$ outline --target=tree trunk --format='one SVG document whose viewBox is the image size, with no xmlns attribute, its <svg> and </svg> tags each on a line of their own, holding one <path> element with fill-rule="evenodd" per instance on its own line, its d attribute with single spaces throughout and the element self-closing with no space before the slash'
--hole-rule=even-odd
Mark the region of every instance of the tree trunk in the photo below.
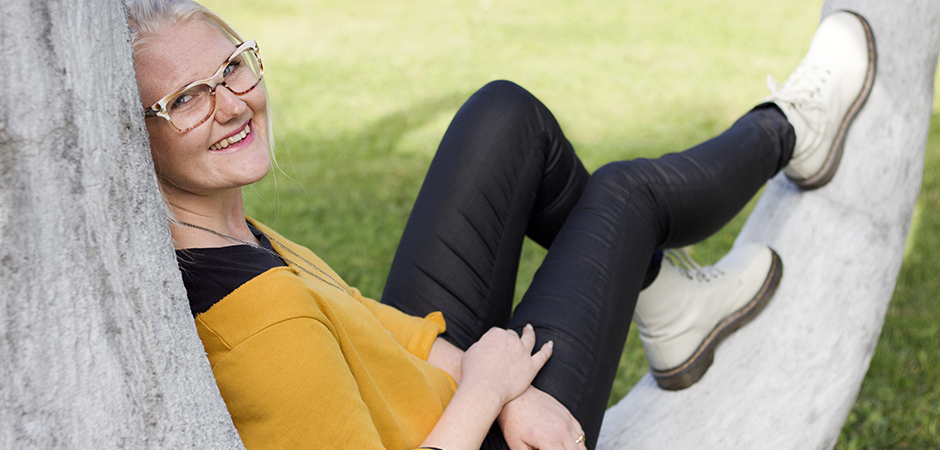
<svg viewBox="0 0 940 450">
<path fill-rule="evenodd" d="M 124 8 L 122 0 L 0 0 L 0 215 L 0 418 L 0 449 L 189 448 L 243 448 L 215 384 L 186 301 L 156 185 L 131 58 Z"/>
<path fill-rule="evenodd" d="M 699 383 L 681 392 L 661 391 L 648 374 L 622 401 L 608 411 L 600 438 L 602 449 L 681 449 L 692 448 L 753 449 L 832 449 L 854 403 L 873 354 L 902 261 L 905 243 L 922 177 L 923 158 L 933 103 L 933 83 L 940 46 L 940 2 L 929 0 L 879 1 L 875 0 L 832 0 L 825 2 L 823 15 L 840 8 L 861 12 L 872 24 L 878 49 L 878 70 L 873 91 L 850 131 L 841 167 L 829 186 L 810 192 L 800 191 L 780 174 L 770 183 L 738 239 L 765 242 L 778 251 L 784 260 L 783 282 L 766 310 L 754 322 L 730 337 L 716 353 L 714 365 Z"/>
</svg>

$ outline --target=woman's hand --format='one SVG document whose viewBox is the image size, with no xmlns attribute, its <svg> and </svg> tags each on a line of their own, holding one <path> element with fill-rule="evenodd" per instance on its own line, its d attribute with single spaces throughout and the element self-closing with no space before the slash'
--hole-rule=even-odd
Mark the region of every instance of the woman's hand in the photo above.
<svg viewBox="0 0 940 450">
<path fill-rule="evenodd" d="M 470 347 L 461 359 L 461 368 L 462 376 L 461 387 L 469 389 L 483 389 L 499 396 L 503 405 L 518 396 L 527 389 L 535 376 L 551 356 L 553 343 L 548 341 L 537 353 L 531 354 L 535 344 L 535 333 L 530 324 L 523 329 L 522 337 L 512 330 L 493 328 L 483 335 L 479 341 Z"/>
<path fill-rule="evenodd" d="M 488 431 L 505 404 L 525 391 L 552 353 L 552 342 L 546 343 L 537 353 L 531 354 L 535 344 L 535 333 L 531 326 L 526 326 L 521 336 L 510 330 L 494 328 L 483 335 L 480 340 L 469 348 L 460 360 L 461 383 L 435 427 L 421 445 L 427 447 L 437 447 L 451 450 L 478 449 Z"/>
<path fill-rule="evenodd" d="M 577 439 L 583 432 L 580 424 L 563 405 L 550 395 L 530 385 L 525 392 L 504 406 L 497 419 L 505 439 L 511 450 L 549 449 L 582 450 L 586 447 L 584 443 L 576 443 Z"/>
</svg>

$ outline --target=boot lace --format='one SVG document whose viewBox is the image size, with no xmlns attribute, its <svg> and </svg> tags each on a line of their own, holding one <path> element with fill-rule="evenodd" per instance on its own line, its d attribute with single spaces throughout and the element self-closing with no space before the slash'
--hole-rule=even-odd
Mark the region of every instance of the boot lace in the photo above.
<svg viewBox="0 0 940 450">
<path fill-rule="evenodd" d="M 691 280 L 696 280 L 702 282 L 709 282 L 723 275 L 723 271 L 713 266 L 704 267 L 699 264 L 683 249 L 666 249 L 664 253 L 665 258 L 672 264 L 686 277 Z"/>
<path fill-rule="evenodd" d="M 821 88 L 826 82 L 832 71 L 803 62 L 794 70 L 785 82 L 781 84 L 774 79 L 772 75 L 768 75 L 767 84 L 773 100 L 788 103 L 794 106 L 794 110 L 813 131 L 819 132 L 822 125 L 828 123 L 829 113 L 828 109 L 821 99 L 820 94 Z M 807 117 L 810 110 L 818 113 L 819 117 Z"/>
</svg>

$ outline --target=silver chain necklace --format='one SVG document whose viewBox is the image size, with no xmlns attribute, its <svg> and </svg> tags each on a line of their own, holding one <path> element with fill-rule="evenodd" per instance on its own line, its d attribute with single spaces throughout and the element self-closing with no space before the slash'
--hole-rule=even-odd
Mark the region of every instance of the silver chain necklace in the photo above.
<svg viewBox="0 0 940 450">
<path fill-rule="evenodd" d="M 315 273 L 292 260 L 272 250 L 250 242 L 231 236 L 223 234 L 214 230 L 189 223 L 176 220 L 173 220 L 174 223 L 200 230 L 264 251 L 284 261 L 284 262 L 297 268 L 327 284 L 351 296 L 347 288 L 318 266 L 297 253 L 283 244 L 249 223 L 248 226 L 279 246 L 291 254 L 315 269 L 319 274 Z"/>
</svg>

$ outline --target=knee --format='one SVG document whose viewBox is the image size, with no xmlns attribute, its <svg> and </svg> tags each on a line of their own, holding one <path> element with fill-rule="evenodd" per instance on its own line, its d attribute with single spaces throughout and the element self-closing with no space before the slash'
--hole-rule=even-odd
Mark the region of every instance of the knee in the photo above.
<svg viewBox="0 0 940 450">
<path fill-rule="evenodd" d="M 490 82 L 478 90 L 471 98 L 470 102 L 482 102 L 485 110 L 491 114 L 504 120 L 508 118 L 526 116 L 533 110 L 533 106 L 538 102 L 534 96 L 522 87 L 510 81 L 504 80 L 498 80 Z"/>
<path fill-rule="evenodd" d="M 529 92 L 514 82 L 506 80 L 496 80 L 488 83 L 478 90 L 476 94 L 491 96 L 509 101 L 519 101 L 526 100 L 532 96 Z"/>
<path fill-rule="evenodd" d="M 591 176 L 591 183 L 612 192 L 635 195 L 639 193 L 647 192 L 651 189 L 649 185 L 650 181 L 649 176 L 650 162 L 645 159 L 637 159 L 635 160 L 611 162 L 597 169 Z"/>
<path fill-rule="evenodd" d="M 584 193 L 579 202 L 581 206 L 595 211 L 620 226 L 627 226 L 638 229 L 661 230 L 661 209 L 668 207 L 661 196 L 661 187 L 657 182 L 656 168 L 649 160 L 637 159 L 606 164 L 598 169 L 592 174 Z M 649 228 L 644 228 L 639 224 L 644 224 Z M 657 243 L 662 239 L 657 238 Z"/>
<path fill-rule="evenodd" d="M 587 190 L 592 192 L 591 196 L 602 202 L 613 202 L 641 210 L 654 210 L 662 206 L 662 187 L 663 181 L 661 177 L 660 168 L 656 166 L 655 162 L 645 159 L 632 160 L 609 163 L 596 170 L 591 176 Z"/>
</svg>

